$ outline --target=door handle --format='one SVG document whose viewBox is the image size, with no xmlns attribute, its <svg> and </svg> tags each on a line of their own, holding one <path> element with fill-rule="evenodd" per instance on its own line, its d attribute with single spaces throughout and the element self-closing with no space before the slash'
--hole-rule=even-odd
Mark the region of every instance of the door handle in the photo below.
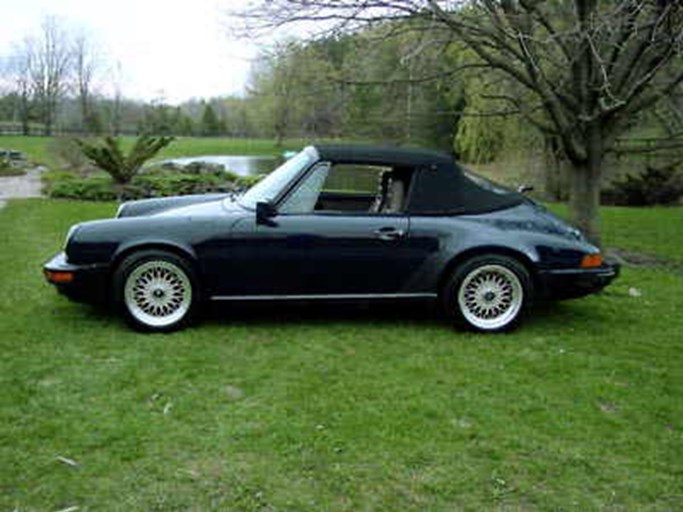
<svg viewBox="0 0 683 512">
<path fill-rule="evenodd" d="M 403 238 L 406 234 L 404 230 L 393 228 L 395 227 L 384 227 L 379 229 L 374 232 L 378 239 L 389 241 L 396 240 Z"/>
</svg>

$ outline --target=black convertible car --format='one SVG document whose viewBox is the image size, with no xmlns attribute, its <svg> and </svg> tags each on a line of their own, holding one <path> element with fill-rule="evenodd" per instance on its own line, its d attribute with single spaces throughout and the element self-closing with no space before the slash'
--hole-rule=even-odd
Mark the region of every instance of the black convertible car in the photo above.
<svg viewBox="0 0 683 512">
<path fill-rule="evenodd" d="M 115 218 L 73 225 L 67 236 L 65 250 L 43 266 L 46 279 L 71 299 L 92 302 L 111 302 L 119 308 L 133 327 L 150 331 L 169 331 L 191 322 L 204 301 L 436 299 L 461 326 L 488 332 L 507 330 L 515 326 L 533 299 L 561 299 L 578 297 L 601 290 L 618 275 L 619 267 L 604 262 L 598 249 L 586 241 L 582 234 L 528 198 L 462 170 L 448 155 L 431 151 L 344 145 L 319 145 L 305 148 L 241 196 L 212 194 L 142 200 L 121 204 Z"/>
</svg>

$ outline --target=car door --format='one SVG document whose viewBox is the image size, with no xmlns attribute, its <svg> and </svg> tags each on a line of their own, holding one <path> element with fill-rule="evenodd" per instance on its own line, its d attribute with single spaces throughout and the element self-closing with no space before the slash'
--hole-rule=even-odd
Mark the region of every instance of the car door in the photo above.
<svg viewBox="0 0 683 512">
<path fill-rule="evenodd" d="M 330 167 L 319 166 L 312 170 L 291 195 L 279 205 L 279 212 L 265 223 L 258 223 L 255 217 L 244 218 L 233 228 L 230 259 L 228 272 L 234 275 L 235 279 L 225 279 L 220 292 L 225 295 L 254 296 L 284 295 L 305 296 L 336 295 L 364 296 L 389 295 L 405 292 L 404 286 L 424 256 L 410 244 L 410 222 L 407 215 L 400 213 L 372 213 L 368 211 L 332 212 L 316 211 L 315 206 Z"/>
<path fill-rule="evenodd" d="M 314 295 L 329 294 L 344 295 L 385 294 L 398 292 L 410 271 L 411 260 L 406 241 L 409 230 L 409 219 L 404 216 L 330 215 L 313 213 L 309 214 L 278 214 L 269 225 L 261 225 L 252 220 L 244 220 L 236 227 L 234 247 L 240 246 L 238 262 L 233 254 L 230 267 L 244 276 L 249 275 L 249 280 L 240 279 L 243 289 L 229 292 L 250 295 Z"/>
</svg>

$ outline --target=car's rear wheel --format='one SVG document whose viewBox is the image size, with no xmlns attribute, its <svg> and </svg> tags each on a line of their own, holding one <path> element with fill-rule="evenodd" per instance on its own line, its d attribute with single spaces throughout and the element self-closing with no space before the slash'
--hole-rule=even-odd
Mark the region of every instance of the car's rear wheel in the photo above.
<svg viewBox="0 0 683 512">
<path fill-rule="evenodd" d="M 528 272 L 524 265 L 517 260 L 508 256 L 491 254 L 475 257 L 458 266 L 447 283 L 443 295 L 446 311 L 460 326 L 483 332 L 496 332 L 507 331 L 516 327 L 530 304 L 533 292 L 533 285 Z"/>
<path fill-rule="evenodd" d="M 114 275 L 114 285 L 117 295 L 117 301 L 127 322 L 137 330 L 163 332 L 175 330 L 184 327 L 194 318 L 199 296 L 197 281 L 191 266 L 184 258 L 169 252 L 158 250 L 147 250 L 131 254 L 122 261 Z"/>
</svg>

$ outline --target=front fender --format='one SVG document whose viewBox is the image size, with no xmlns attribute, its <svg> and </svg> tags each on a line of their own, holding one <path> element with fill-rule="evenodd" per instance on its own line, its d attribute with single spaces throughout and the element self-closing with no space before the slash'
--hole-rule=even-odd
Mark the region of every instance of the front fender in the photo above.
<svg viewBox="0 0 683 512">
<path fill-rule="evenodd" d="M 160 237 L 143 238 L 127 240 L 119 245 L 111 259 L 111 263 L 112 267 L 116 266 L 120 261 L 128 255 L 138 250 L 151 249 L 158 249 L 170 251 L 196 263 L 197 258 L 196 252 L 190 244 L 171 239 Z"/>
</svg>

